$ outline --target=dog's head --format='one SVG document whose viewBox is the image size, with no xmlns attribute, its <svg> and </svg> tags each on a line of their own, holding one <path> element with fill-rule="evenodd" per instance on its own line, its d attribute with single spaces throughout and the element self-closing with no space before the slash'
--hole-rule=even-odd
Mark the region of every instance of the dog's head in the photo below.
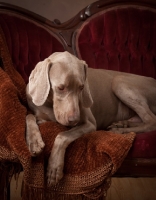
<svg viewBox="0 0 156 200">
<path fill-rule="evenodd" d="M 58 52 L 53 54 L 43 61 L 38 63 L 35 68 L 32 72 L 29 79 L 29 88 L 28 90 L 33 102 L 37 106 L 42 106 L 46 101 L 51 89 L 52 93 L 51 97 L 53 104 L 53 108 L 56 120 L 63 125 L 69 126 L 73 126 L 77 124 L 80 120 L 80 109 L 82 106 L 87 108 L 91 107 L 92 103 L 92 98 L 91 96 L 87 79 L 87 65 L 84 61 L 80 60 L 71 54 L 67 52 Z"/>
</svg>

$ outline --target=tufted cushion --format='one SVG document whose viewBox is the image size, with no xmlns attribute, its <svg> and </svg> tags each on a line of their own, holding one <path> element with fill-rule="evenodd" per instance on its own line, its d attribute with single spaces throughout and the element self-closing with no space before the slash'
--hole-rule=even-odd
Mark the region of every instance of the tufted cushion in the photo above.
<svg viewBox="0 0 156 200">
<path fill-rule="evenodd" d="M 79 30 L 77 36 L 77 49 L 79 56 L 83 59 L 87 61 L 89 67 L 96 68 L 103 68 L 112 70 L 116 70 L 138 74 L 149 76 L 156 78 L 156 13 L 152 10 L 142 8 L 120 8 L 116 7 L 114 9 L 102 12 L 88 19 L 88 20 Z"/>
<path fill-rule="evenodd" d="M 103 11 L 91 17 L 81 26 L 77 32 L 76 37 L 76 50 L 79 58 L 81 58 L 87 62 L 89 67 L 96 68 L 100 68 L 128 72 L 152 77 L 156 78 L 156 12 L 152 9 L 146 9 L 142 7 L 137 8 L 132 6 L 128 8 L 119 6 L 121 7 L 115 7 L 111 9 Z M 137 134 L 134 144 L 130 151 L 128 155 L 129 158 L 156 158 L 156 131 L 147 133 Z"/>
<path fill-rule="evenodd" d="M 64 49 L 61 43 L 52 35 L 46 30 L 34 23 L 23 18 L 11 15 L 0 13 L 0 26 L 1 26 L 4 33 L 13 62 L 14 65 L 17 70 L 21 74 L 27 84 L 30 73 L 37 63 L 38 62 L 44 59 L 54 52 L 59 51 L 64 51 Z"/>
</svg>

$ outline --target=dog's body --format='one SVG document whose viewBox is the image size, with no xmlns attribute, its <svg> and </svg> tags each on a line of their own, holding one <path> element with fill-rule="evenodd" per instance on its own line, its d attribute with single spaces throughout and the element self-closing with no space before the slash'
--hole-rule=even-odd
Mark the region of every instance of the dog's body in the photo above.
<svg viewBox="0 0 156 200">
<path fill-rule="evenodd" d="M 142 132 L 151 131 L 156 129 L 156 81 L 151 78 L 113 71 L 105 70 L 89 69 L 84 61 L 78 59 L 67 52 L 62 53 L 55 53 L 48 58 L 38 64 L 31 74 L 27 88 L 27 96 L 29 105 L 34 114 L 35 115 L 29 114 L 26 119 L 27 127 L 26 139 L 29 149 L 33 156 L 38 154 L 43 150 L 44 146 L 37 123 L 42 123 L 50 120 L 59 122 L 63 125 L 72 127 L 69 131 L 63 132 L 56 137 L 49 160 L 48 167 L 48 180 L 49 184 L 55 184 L 63 177 L 64 156 L 66 148 L 70 143 L 84 134 L 89 133 L 98 129 L 104 129 L 108 128 L 112 131 L 122 133 L 134 131 L 135 132 Z"/>
</svg>

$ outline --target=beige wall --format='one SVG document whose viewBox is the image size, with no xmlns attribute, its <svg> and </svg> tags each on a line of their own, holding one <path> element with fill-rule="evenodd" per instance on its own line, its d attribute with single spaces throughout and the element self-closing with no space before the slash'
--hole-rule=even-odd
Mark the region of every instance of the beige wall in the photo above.
<svg viewBox="0 0 156 200">
<path fill-rule="evenodd" d="M 59 19 L 62 22 L 64 22 L 68 20 L 76 14 L 82 9 L 86 6 L 93 2 L 97 1 L 95 0 L 0 0 L 3 2 L 13 4 L 24 8 L 30 10 L 51 20 L 55 19 Z"/>
</svg>

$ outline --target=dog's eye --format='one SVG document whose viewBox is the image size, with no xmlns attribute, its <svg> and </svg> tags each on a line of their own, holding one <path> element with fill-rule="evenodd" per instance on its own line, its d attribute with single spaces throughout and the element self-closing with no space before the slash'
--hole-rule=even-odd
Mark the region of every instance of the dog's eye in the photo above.
<svg viewBox="0 0 156 200">
<path fill-rule="evenodd" d="M 82 85 L 78 87 L 80 88 L 78 89 L 83 90 L 84 86 L 85 85 Z"/>
<path fill-rule="evenodd" d="M 61 85 L 57 88 L 61 91 L 63 91 L 65 88 L 65 86 L 63 85 Z"/>
</svg>

